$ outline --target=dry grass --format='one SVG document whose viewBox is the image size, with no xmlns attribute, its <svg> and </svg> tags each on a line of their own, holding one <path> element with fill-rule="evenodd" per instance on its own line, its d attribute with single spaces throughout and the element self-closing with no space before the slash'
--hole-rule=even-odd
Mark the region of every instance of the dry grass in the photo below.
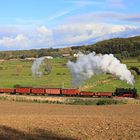
<svg viewBox="0 0 140 140">
<path fill-rule="evenodd" d="M 115 97 L 110 99 L 108 98 L 90 98 L 84 97 L 86 98 L 82 97 L 72 97 L 56 96 L 38 96 L 32 95 L 34 96 L 28 95 L 29 96 L 25 95 L 16 95 L 4 94 L 0 94 L 0 100 L 21 102 L 39 103 L 58 104 L 62 104 L 79 105 L 103 105 L 120 104 L 139 104 L 140 106 L 140 99 L 126 98 L 119 98 Z"/>
<path fill-rule="evenodd" d="M 3 100 L 13 101 L 26 102 L 30 102 L 45 103 L 61 103 L 59 104 L 66 102 L 66 98 L 61 97 L 57 96 L 59 97 L 53 96 L 33 96 L 29 95 L 31 96 L 23 95 L 14 95 L 4 94 L 0 94 L 0 99 Z"/>
<path fill-rule="evenodd" d="M 122 105 L 100 106 L 84 106 L 76 105 L 78 106 L 68 105 L 42 104 L 36 104 L 7 101 L 0 101 L 0 109 L 1 107 L 0 116 L 0 139 L 5 140 L 15 139 L 22 140 L 38 140 L 55 139 L 70 140 L 74 139 L 87 140 L 91 140 L 95 139 L 102 140 L 102 139 L 106 140 L 110 139 L 115 140 L 121 139 L 132 140 L 140 140 L 140 123 L 139 119 L 140 113 L 140 105 Z"/>
</svg>

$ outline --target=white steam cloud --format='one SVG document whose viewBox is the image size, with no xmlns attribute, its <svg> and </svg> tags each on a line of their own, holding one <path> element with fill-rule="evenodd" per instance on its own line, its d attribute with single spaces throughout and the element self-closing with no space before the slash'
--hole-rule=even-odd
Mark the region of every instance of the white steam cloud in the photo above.
<svg viewBox="0 0 140 140">
<path fill-rule="evenodd" d="M 67 65 L 70 69 L 71 73 L 73 77 L 73 84 L 77 86 L 78 85 L 85 80 L 89 79 L 90 78 L 94 75 L 97 74 L 106 73 L 110 73 L 114 75 L 120 79 L 121 80 L 125 81 L 129 84 L 132 84 L 133 86 L 134 81 L 134 77 L 129 70 L 128 70 L 126 65 L 121 63 L 117 58 L 115 58 L 113 54 L 106 54 L 104 55 L 100 54 L 98 55 L 94 52 L 87 55 L 85 55 L 81 53 L 79 53 L 78 58 L 76 62 L 76 63 L 69 61 L 67 64 Z"/>
<path fill-rule="evenodd" d="M 32 68 L 31 66 L 32 74 L 36 77 L 41 77 L 42 75 L 42 73 L 43 72 L 39 71 L 39 69 L 41 65 L 44 61 L 45 57 L 41 57 L 36 59 L 35 60 L 33 63 Z"/>
</svg>

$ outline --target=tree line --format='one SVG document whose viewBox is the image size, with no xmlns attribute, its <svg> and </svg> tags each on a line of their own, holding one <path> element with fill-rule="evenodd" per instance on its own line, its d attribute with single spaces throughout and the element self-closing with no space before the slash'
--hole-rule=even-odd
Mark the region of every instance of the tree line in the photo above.
<svg viewBox="0 0 140 140">
<path fill-rule="evenodd" d="M 117 56 L 118 54 L 118 57 L 136 57 L 140 56 L 140 36 L 136 36 L 138 37 L 124 38 L 116 38 L 102 41 L 91 45 L 85 46 L 82 47 L 87 51 L 91 51 L 89 52 L 95 51 L 97 53 L 107 54 L 111 53 L 116 55 Z"/>
<path fill-rule="evenodd" d="M 71 56 L 75 53 L 77 53 L 80 51 L 84 53 L 89 53 L 94 51 L 97 53 L 107 54 L 111 53 L 115 55 L 115 56 L 119 58 L 128 57 L 136 57 L 140 56 L 140 36 L 136 36 L 138 37 L 124 38 L 117 38 L 106 40 L 89 45 L 80 46 L 76 46 L 64 48 L 59 48 L 55 49 L 51 48 L 41 49 L 23 50 L 11 51 L 0 51 L 0 59 L 6 59 L 19 58 L 23 59 L 29 57 L 38 57 L 47 56 L 58 57 L 62 57 L 64 53 L 65 54 L 70 54 Z"/>
</svg>

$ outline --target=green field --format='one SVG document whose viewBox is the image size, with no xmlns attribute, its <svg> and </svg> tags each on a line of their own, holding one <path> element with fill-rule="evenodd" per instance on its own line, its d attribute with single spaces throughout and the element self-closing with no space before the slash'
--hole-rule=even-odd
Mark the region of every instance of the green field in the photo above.
<svg viewBox="0 0 140 140">
<path fill-rule="evenodd" d="M 45 74 L 42 75 L 42 77 L 36 78 L 32 75 L 31 68 L 32 62 L 30 61 L 13 60 L 9 60 L 2 62 L 0 62 L 0 87 L 12 87 L 17 84 L 21 85 L 22 86 L 43 87 L 62 87 L 69 88 L 74 86 L 71 84 L 72 78 L 70 72 L 66 65 L 66 64 L 68 60 L 65 58 L 56 58 L 48 61 L 52 64 L 52 70 L 50 74 L 49 75 Z M 116 87 L 124 87 L 131 88 L 134 86 L 129 85 L 123 81 L 120 80 L 114 76 L 109 74 L 104 74 L 100 75 L 96 75 L 94 76 L 90 79 L 84 82 L 80 87 L 82 90 L 101 91 L 114 91 Z M 128 67 L 132 66 L 136 66 L 140 68 L 140 62 L 133 58 L 134 59 L 126 59 L 121 62 L 126 63 Z M 140 92 L 140 76 L 137 76 L 136 81 L 134 85 L 138 90 L 139 94 Z M 43 71 L 43 67 L 42 65 L 42 69 Z M 47 59 L 46 62 L 44 63 L 47 63 Z"/>
</svg>

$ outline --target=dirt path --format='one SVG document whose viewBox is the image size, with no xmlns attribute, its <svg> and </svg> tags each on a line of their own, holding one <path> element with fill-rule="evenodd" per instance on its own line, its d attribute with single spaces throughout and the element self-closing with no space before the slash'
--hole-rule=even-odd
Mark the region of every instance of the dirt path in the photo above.
<svg viewBox="0 0 140 140">
<path fill-rule="evenodd" d="M 0 139 L 23 139 L 21 140 L 28 139 L 40 139 L 44 140 L 49 139 L 81 139 L 85 140 L 92 139 L 90 140 L 98 139 L 98 140 L 102 139 L 106 140 L 110 139 L 114 140 L 121 139 L 132 140 L 136 140 L 140 139 L 140 105 L 120 105 L 102 106 L 98 106 L 64 105 L 29 103 L 23 103 L 8 101 L 0 101 Z"/>
</svg>

